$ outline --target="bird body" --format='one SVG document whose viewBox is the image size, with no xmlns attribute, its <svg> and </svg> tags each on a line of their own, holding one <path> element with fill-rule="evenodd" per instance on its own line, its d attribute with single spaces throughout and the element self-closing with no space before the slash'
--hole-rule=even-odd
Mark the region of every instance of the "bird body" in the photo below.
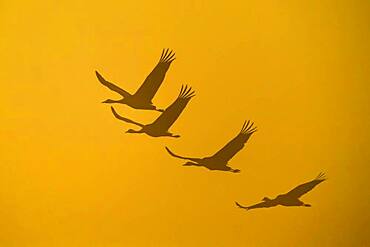
<svg viewBox="0 0 370 247">
<path fill-rule="evenodd" d="M 175 101 L 165 110 L 161 114 L 153 123 L 147 124 L 145 125 L 124 117 L 118 114 L 112 106 L 111 109 L 115 117 L 120 120 L 133 124 L 140 126 L 142 128 L 139 130 L 128 129 L 127 133 L 144 133 L 150 136 L 155 137 L 160 137 L 165 136 L 170 137 L 174 137 L 176 138 L 181 136 L 175 135 L 168 130 L 178 118 L 187 105 L 191 98 L 195 96 L 194 91 L 191 91 L 191 87 L 186 86 L 182 86 L 179 95 Z"/>
<path fill-rule="evenodd" d="M 158 63 L 151 73 L 147 77 L 135 94 L 131 94 L 123 89 L 112 83 L 106 80 L 99 72 L 95 71 L 97 77 L 100 82 L 105 86 L 119 94 L 124 98 L 117 100 L 108 99 L 102 102 L 105 103 L 116 103 L 125 104 L 135 109 L 152 110 L 163 112 L 163 110 L 156 107 L 152 102 L 153 98 L 160 87 L 163 81 L 171 63 L 175 60 L 175 54 L 167 49 L 162 51 L 161 57 Z"/>
<path fill-rule="evenodd" d="M 274 200 L 278 205 L 287 206 L 305 206 L 306 204 L 302 201 L 295 197 L 292 197 L 285 194 L 281 194 L 283 195 L 278 195 Z"/>
<path fill-rule="evenodd" d="M 257 131 L 256 127 L 252 128 L 254 123 L 250 123 L 250 121 L 244 122 L 243 126 L 239 134 L 232 140 L 228 143 L 220 150 L 212 156 L 201 158 L 194 158 L 181 156 L 174 153 L 167 147 L 166 148 L 167 152 L 172 156 L 177 158 L 191 161 L 184 164 L 184 166 L 201 166 L 211 170 L 228 171 L 236 173 L 241 171 L 238 169 L 234 169 L 228 166 L 228 163 L 231 158 L 243 148 L 245 144 L 253 133 Z"/>
<path fill-rule="evenodd" d="M 298 206 L 311 207 L 311 205 L 305 203 L 299 199 L 301 196 L 305 194 L 311 190 L 316 186 L 322 182 L 326 180 L 325 175 L 324 173 L 320 173 L 315 179 L 309 182 L 300 185 L 296 187 L 292 190 L 287 193 L 279 195 L 276 198 L 272 199 L 265 197 L 262 200 L 263 202 L 250 206 L 243 206 L 237 202 L 235 202 L 238 207 L 244 209 L 248 210 L 258 208 L 267 208 L 276 206 L 280 205 L 285 206 Z"/>
</svg>

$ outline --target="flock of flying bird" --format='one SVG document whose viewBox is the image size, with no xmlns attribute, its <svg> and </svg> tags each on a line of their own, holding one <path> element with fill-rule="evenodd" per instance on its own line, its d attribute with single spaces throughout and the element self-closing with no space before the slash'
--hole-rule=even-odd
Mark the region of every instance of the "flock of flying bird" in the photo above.
<svg viewBox="0 0 370 247">
<path fill-rule="evenodd" d="M 129 129 L 125 133 L 144 133 L 153 137 L 172 137 L 177 138 L 181 135 L 174 134 L 169 131 L 170 127 L 173 125 L 185 108 L 195 93 L 189 85 L 182 85 L 178 96 L 169 107 L 164 110 L 156 107 L 151 101 L 160 87 L 171 64 L 175 59 L 175 53 L 168 49 L 164 49 L 162 53 L 159 61 L 140 87 L 133 95 L 109 81 L 96 71 L 96 75 L 99 81 L 106 87 L 122 96 L 119 100 L 106 99 L 103 103 L 114 103 L 125 104 L 135 109 L 150 110 L 161 112 L 159 116 L 154 122 L 147 124 L 140 123 L 122 116 L 111 106 L 112 114 L 118 119 L 125 122 L 139 126 L 139 130 Z M 227 171 L 235 173 L 241 172 L 239 169 L 234 169 L 228 166 L 229 160 L 241 150 L 251 136 L 257 129 L 252 121 L 246 121 L 237 136 L 230 141 L 220 150 L 210 157 L 198 158 L 186 157 L 175 154 L 166 146 L 167 153 L 176 158 L 187 160 L 184 166 L 201 166 L 211 170 Z M 306 204 L 298 199 L 303 195 L 311 190 L 317 185 L 325 180 L 324 174 L 320 173 L 315 179 L 306 183 L 302 184 L 285 194 L 279 195 L 275 198 L 271 199 L 264 197 L 260 203 L 250 206 L 243 206 L 236 202 L 237 207 L 248 210 L 258 208 L 267 208 L 279 205 L 288 206 L 303 206 L 308 207 L 312 205 Z"/>
</svg>

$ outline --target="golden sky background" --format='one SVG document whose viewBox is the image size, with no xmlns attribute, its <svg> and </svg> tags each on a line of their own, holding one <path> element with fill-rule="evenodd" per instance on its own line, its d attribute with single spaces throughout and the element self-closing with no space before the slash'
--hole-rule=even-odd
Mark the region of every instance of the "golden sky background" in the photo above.
<svg viewBox="0 0 370 247">
<path fill-rule="evenodd" d="M 100 247 L 135 246 L 369 246 L 370 208 L 369 178 L 370 114 L 369 108 L 370 6 L 368 1 L 317 0 L 311 1 L 164 1 L 16 1 L 0 1 L 0 81 L 1 85 L 0 98 L 1 127 L 0 134 L 0 247 L 94 246 Z M 182 136 L 178 139 L 150 137 L 123 133 L 132 126 L 115 119 L 103 99 L 120 97 L 97 82 L 94 70 L 98 70 L 109 80 L 132 92 L 138 88 L 159 59 L 162 48 L 173 48 L 177 55 L 153 103 L 165 108 L 177 97 L 182 82 L 191 84 L 197 93 L 173 127 L 173 132 Z M 244 149 L 231 160 L 230 165 L 243 171 L 238 174 L 209 171 L 203 168 L 181 166 L 183 162 L 167 155 L 164 145 L 183 155 L 203 157 L 214 153 L 238 133 L 245 119 L 252 119 L 259 129 L 251 138 Z M 302 198 L 305 202 L 312 204 L 312 208 L 284 207 L 247 211 L 236 209 L 234 200 L 246 205 L 257 203 L 264 196 L 273 197 L 315 177 L 321 171 L 326 172 L 328 179 Z M 126 106 L 116 106 L 120 114 L 147 124 L 158 116 L 157 112 L 133 110 Z"/>
</svg>

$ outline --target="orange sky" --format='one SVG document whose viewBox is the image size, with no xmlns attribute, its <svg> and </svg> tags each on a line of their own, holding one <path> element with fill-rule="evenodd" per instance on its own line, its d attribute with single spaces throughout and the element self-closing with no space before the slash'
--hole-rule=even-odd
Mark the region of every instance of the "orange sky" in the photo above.
<svg viewBox="0 0 370 247">
<path fill-rule="evenodd" d="M 305 3 L 294 1 L 151 1 L 14 1 L 0 2 L 0 81 L 2 88 L 0 95 L 1 130 L 0 137 L 0 246 L 67 246 L 71 247 L 160 246 L 369 246 L 369 143 L 370 114 L 369 109 L 370 5 L 368 1 L 312 1 Z M 157 106 L 166 107 L 175 99 L 182 83 L 189 83 L 197 93 L 173 127 L 173 132 L 182 135 L 179 139 L 157 138 L 123 133 L 132 126 L 115 120 L 107 106 L 100 102 L 108 98 L 120 98 L 96 81 L 94 70 L 98 70 L 107 78 L 131 92 L 137 89 L 154 66 L 164 47 L 172 48 L 177 55 L 154 101 Z M 181 154 L 201 157 L 213 154 L 237 134 L 246 118 L 253 120 L 259 129 L 251 138 L 245 148 L 231 160 L 230 165 L 243 171 L 238 174 L 208 171 L 203 168 L 181 166 L 182 162 L 171 157 L 164 151 L 164 145 Z M 264 196 L 273 197 L 315 177 L 322 170 L 330 178 L 302 198 L 314 206 L 310 208 L 293 208 L 279 207 L 246 212 L 235 207 L 234 200 L 246 205 L 257 203 Z M 116 106 L 120 114 L 148 124 L 159 115 L 155 112 L 137 111 L 125 106 Z"/>
</svg>

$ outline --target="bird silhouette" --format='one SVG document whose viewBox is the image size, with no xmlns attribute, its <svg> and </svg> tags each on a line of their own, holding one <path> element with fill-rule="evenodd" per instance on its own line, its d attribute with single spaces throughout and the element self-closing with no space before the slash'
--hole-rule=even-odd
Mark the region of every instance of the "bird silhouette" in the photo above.
<svg viewBox="0 0 370 247">
<path fill-rule="evenodd" d="M 153 123 L 145 125 L 121 116 L 117 113 L 113 107 L 110 107 L 115 117 L 120 120 L 133 124 L 140 126 L 142 129 L 138 130 L 129 129 L 126 133 L 145 133 L 150 136 L 155 137 L 159 137 L 164 136 L 177 138 L 181 136 L 175 135 L 169 132 L 169 129 L 178 118 L 190 100 L 191 98 L 195 96 L 194 91 L 192 91 L 191 87 L 186 86 L 182 86 L 179 95 L 175 101 L 165 110 L 161 114 Z"/>
<path fill-rule="evenodd" d="M 285 194 L 278 195 L 275 199 L 271 199 L 265 196 L 262 200 L 263 202 L 250 206 L 243 206 L 237 202 L 235 202 L 238 207 L 247 210 L 259 208 L 267 208 L 276 206 L 280 205 L 285 206 L 298 206 L 311 207 L 311 205 L 310 204 L 306 204 L 300 200 L 299 199 L 300 197 L 310 191 L 317 185 L 326 180 L 325 175 L 324 173 L 320 173 L 315 179 L 309 182 L 300 185 L 296 187 L 287 193 Z"/>
<path fill-rule="evenodd" d="M 245 144 L 253 133 L 257 131 L 256 127 L 252 128 L 254 123 L 249 122 L 244 122 L 243 126 L 239 134 L 214 155 L 209 157 L 201 158 L 195 158 L 180 156 L 174 153 L 167 147 L 165 148 L 171 156 L 178 158 L 192 161 L 193 162 L 188 162 L 183 165 L 185 166 L 201 166 L 205 167 L 210 170 L 227 171 L 237 173 L 241 171 L 238 169 L 234 169 L 228 166 L 229 160 L 245 146 Z"/>
<path fill-rule="evenodd" d="M 147 77 L 135 94 L 131 94 L 123 89 L 108 81 L 104 79 L 102 75 L 97 71 L 95 71 L 97 77 L 100 82 L 105 86 L 119 94 L 124 98 L 117 100 L 108 99 L 102 102 L 104 103 L 118 103 L 125 104 L 135 109 L 154 110 L 162 112 L 164 111 L 161 109 L 157 109 L 157 107 L 153 105 L 152 100 L 162 83 L 169 68 L 171 64 L 175 59 L 175 53 L 174 53 L 168 49 L 162 50 L 162 54 L 158 63 L 151 73 Z"/>
</svg>

